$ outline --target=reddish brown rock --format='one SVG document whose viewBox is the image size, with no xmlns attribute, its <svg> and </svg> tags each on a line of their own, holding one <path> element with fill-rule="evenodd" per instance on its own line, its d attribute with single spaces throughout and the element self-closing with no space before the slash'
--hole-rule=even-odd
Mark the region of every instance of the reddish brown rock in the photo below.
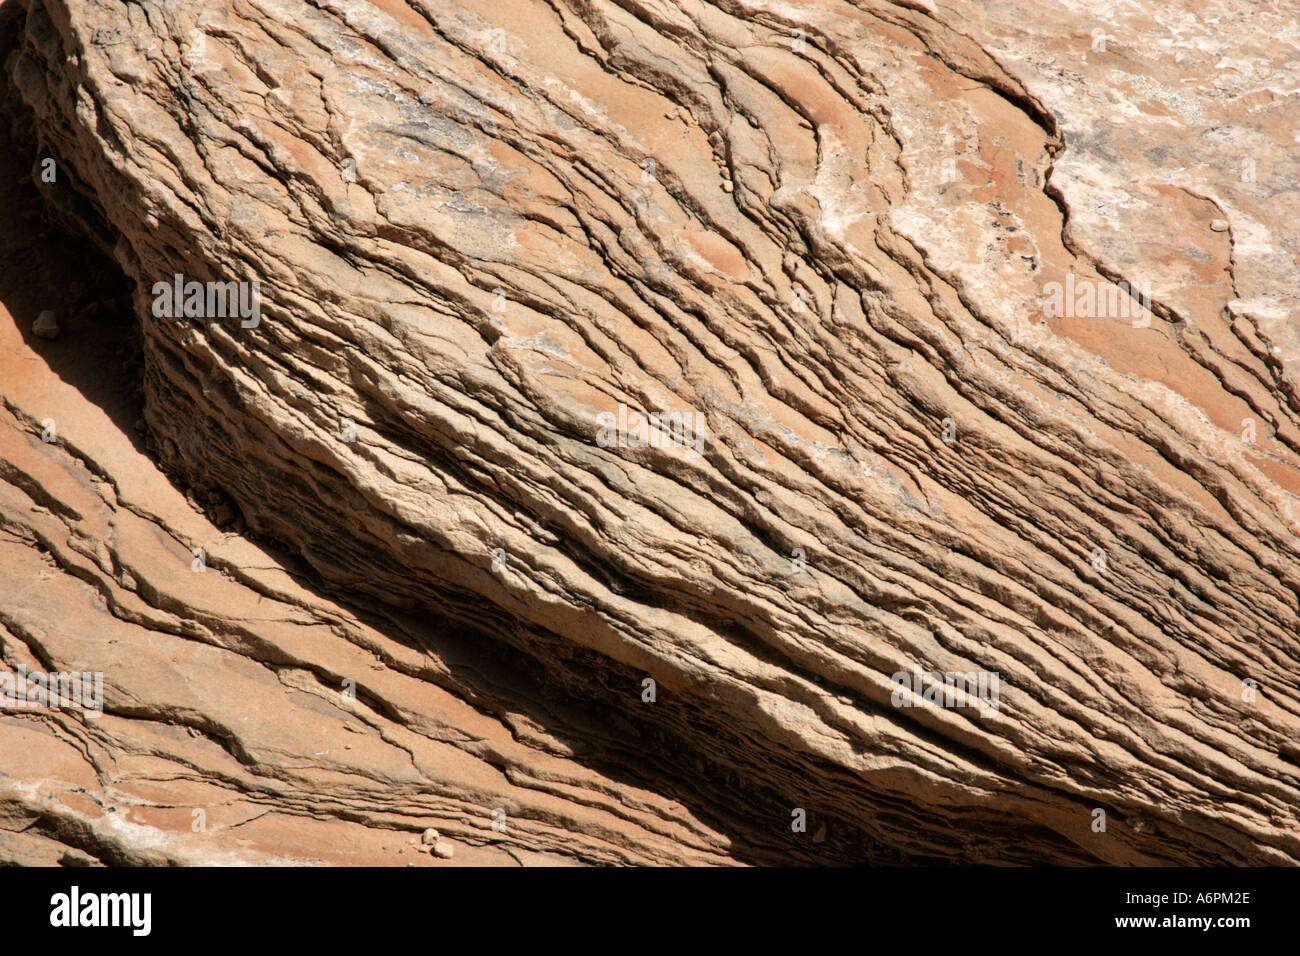
<svg viewBox="0 0 1300 956">
<path fill-rule="evenodd" d="M 6 347 L 4 459 L 5 658 L 103 670 L 106 714 L 93 724 L 54 714 L 1 717 L 11 793 L 15 858 L 49 859 L 54 839 L 110 862 L 237 852 L 237 838 L 156 840 L 131 829 L 163 818 L 109 805 L 205 807 L 264 856 L 319 856 L 332 826 L 360 841 L 437 825 L 463 863 L 469 845 L 598 862 L 879 861 L 1293 863 L 1300 859 L 1297 432 L 1293 98 L 1286 97 L 1289 49 L 1238 12 L 1204 23 L 1189 6 L 1099 15 L 1089 6 L 695 3 L 140 4 L 23 0 L 18 51 L 6 65 L 37 154 L 56 157 L 61 179 L 39 185 L 53 216 L 85 227 L 125 278 L 139 332 L 147 445 L 178 491 L 59 374 L 54 353 Z M 920 671 L 997 674 L 996 708 L 905 706 L 892 677 Z M 162 303 L 179 281 L 243 284 L 243 313 L 184 315 Z M 152 791 L 183 765 L 194 792 Z M 665 431 L 637 428 L 650 413 L 678 415 Z M 43 443 L 43 419 L 70 424 Z"/>
</svg>

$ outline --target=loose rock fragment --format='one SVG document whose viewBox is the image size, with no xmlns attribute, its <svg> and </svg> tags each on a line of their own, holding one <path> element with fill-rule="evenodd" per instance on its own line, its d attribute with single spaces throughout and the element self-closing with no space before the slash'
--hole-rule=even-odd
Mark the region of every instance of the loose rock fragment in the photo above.
<svg viewBox="0 0 1300 956">
<path fill-rule="evenodd" d="M 61 330 L 55 312 L 51 310 L 43 310 L 32 324 L 32 333 L 41 338 L 49 340 L 57 339 Z"/>
</svg>

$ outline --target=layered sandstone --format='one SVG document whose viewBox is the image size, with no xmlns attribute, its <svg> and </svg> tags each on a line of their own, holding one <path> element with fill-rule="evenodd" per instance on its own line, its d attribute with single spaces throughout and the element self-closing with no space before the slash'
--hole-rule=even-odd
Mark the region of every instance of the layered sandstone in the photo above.
<svg viewBox="0 0 1300 956">
<path fill-rule="evenodd" d="M 17 50 L 5 65 L 33 157 L 53 156 L 61 176 L 40 188 L 53 217 L 82 227 L 122 276 L 140 345 L 145 455 L 107 405 L 59 374 L 96 322 L 47 342 L 6 332 L 3 656 L 104 671 L 106 714 L 95 723 L 53 713 L 0 717 L 3 807 L 46 839 L 105 860 L 233 852 L 237 821 L 267 820 L 258 853 L 309 858 L 333 826 L 378 854 L 383 834 L 436 826 L 469 846 L 590 862 L 871 861 L 1290 863 L 1300 860 L 1297 394 L 1294 10 L 1092 7 L 862 2 L 377 2 L 22 0 Z M 233 807 L 225 837 L 73 836 L 118 826 L 84 806 L 87 792 L 107 806 Z M 998 708 L 899 707 L 892 675 L 913 670 L 999 674 Z M 179 274 L 185 281 L 259 283 L 259 316 L 166 315 L 155 298 Z M 599 440 L 602 424 L 673 412 L 701 423 L 702 445 Z M 1150 291 L 1150 309 L 1046 308 L 1050 284 L 1108 291 L 1110 280 Z M 42 442 L 43 419 L 68 423 Z M 490 827 L 505 800 L 511 827 Z"/>
</svg>

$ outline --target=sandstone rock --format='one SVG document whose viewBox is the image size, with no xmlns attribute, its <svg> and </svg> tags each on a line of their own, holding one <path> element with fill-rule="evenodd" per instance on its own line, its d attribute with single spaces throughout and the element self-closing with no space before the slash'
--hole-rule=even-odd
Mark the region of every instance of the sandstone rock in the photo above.
<svg viewBox="0 0 1300 956">
<path fill-rule="evenodd" d="M 50 310 L 43 310 L 32 324 L 32 333 L 41 338 L 49 340 L 57 339 L 60 333 L 60 327 L 54 312 Z"/>
<path fill-rule="evenodd" d="M 182 4 L 24 0 L 21 46 L 6 68 L 42 148 L 58 158 L 61 189 L 42 191 L 59 221 L 80 222 L 133 285 L 151 451 L 174 482 L 229 499 L 258 541 L 277 542 L 333 593 L 308 592 L 288 558 L 215 531 L 152 473 L 125 437 L 85 428 L 46 445 L 33 433 L 50 401 L 34 388 L 6 397 L 4 534 L 18 598 L 0 608 L 7 659 L 32 641 L 49 660 L 99 662 L 110 680 L 102 722 L 0 717 L 15 741 L 51 735 L 62 747 L 10 775 L 57 774 L 66 806 L 8 798 L 57 834 L 74 832 L 73 789 L 93 785 L 75 741 L 146 754 L 152 780 L 195 765 L 196 805 L 236 787 L 286 815 L 342 821 L 361 800 L 375 827 L 448 804 L 489 826 L 497 792 L 513 803 L 509 840 L 590 862 L 701 862 L 1300 863 L 1300 766 L 1284 747 L 1299 734 L 1300 397 L 1297 393 L 1295 105 L 1276 11 L 1234 9 L 1211 25 L 1180 0 L 1178 21 L 1130 7 L 1112 10 L 1096 38 L 1094 6 L 1071 0 L 1046 5 L 640 2 L 374 5 Z M 931 672 L 998 675 L 993 708 L 947 707 L 901 692 L 898 679 Z M 158 308 L 189 282 L 245 284 L 237 315 Z M 446 631 L 511 663 L 473 681 L 433 642 Z M 346 757 L 333 729 L 356 719 L 375 730 Z M 206 732 L 201 755 L 168 732 L 187 719 Z M 194 686 L 185 675 L 221 666 L 223 686 Z M 601 765 L 654 782 L 636 795 Z M 123 592 L 111 572 L 121 565 L 147 585 Z M 189 573 L 192 548 L 209 550 L 207 574 Z M 1088 291 L 1052 310 L 1052 286 Z M 363 791 L 322 785 L 342 772 Z M 647 416 L 676 413 L 666 436 Z M 352 675 L 356 701 L 335 697 Z"/>
<path fill-rule="evenodd" d="M 437 843 L 439 839 L 439 835 L 437 829 L 429 828 L 424 831 L 422 838 L 422 843 L 426 845 L 432 845 Z"/>
<path fill-rule="evenodd" d="M 129 348 L 130 328 L 100 321 L 56 351 L 34 351 L 5 307 L 0 310 L 0 668 L 0 681 L 18 669 L 103 674 L 103 717 L 88 717 L 82 708 L 0 708 L 0 862 L 32 865 L 317 863 L 387 865 L 405 862 L 406 834 L 434 818 L 461 842 L 460 865 L 705 865 L 734 863 L 726 835 L 700 822 L 690 810 L 626 778 L 614 779 L 577 761 L 566 741 L 580 738 L 592 720 L 577 710 L 540 711 L 546 692 L 508 658 L 486 652 L 435 616 L 353 610 L 319 590 L 300 565 L 213 525 L 206 513 L 165 480 L 139 444 Z M 80 299 L 82 275 L 104 283 L 91 249 L 38 243 L 10 217 L 0 218 L 0 300 L 22 315 L 51 300 L 63 311 Z M 506 844 L 491 829 L 491 807 L 518 803 L 520 817 Z M 22 154 L 0 126 L 0 177 L 21 167 Z M 37 197 L 4 193 L 3 208 L 19 210 Z M 208 551 L 208 571 L 192 572 L 192 546 Z M 345 676 L 358 680 L 356 702 L 339 694 Z M 46 419 L 57 423 L 57 441 L 41 440 Z"/>
<path fill-rule="evenodd" d="M 439 842 L 433 845 L 432 851 L 435 856 L 442 859 L 451 859 L 454 855 L 454 847 L 450 844 L 443 842 Z"/>
</svg>

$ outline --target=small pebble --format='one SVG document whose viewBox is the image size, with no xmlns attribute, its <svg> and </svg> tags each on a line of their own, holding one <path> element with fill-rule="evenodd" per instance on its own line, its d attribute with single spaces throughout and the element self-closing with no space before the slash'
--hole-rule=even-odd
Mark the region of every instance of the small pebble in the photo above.
<svg viewBox="0 0 1300 956">
<path fill-rule="evenodd" d="M 440 834 L 433 827 L 425 830 L 422 836 L 422 842 L 426 845 L 433 845 L 438 843 Z"/>
<path fill-rule="evenodd" d="M 433 850 L 434 855 L 443 859 L 451 859 L 454 854 L 454 848 L 450 843 L 440 842 L 434 845 Z"/>
<path fill-rule="evenodd" d="M 1217 232 L 1226 232 L 1229 228 L 1229 224 L 1226 220 L 1220 219 L 1216 219 L 1211 222 L 1210 225 L 1211 230 Z"/>
<path fill-rule="evenodd" d="M 732 182 L 728 180 L 724 180 L 722 187 L 725 192 L 729 193 L 733 192 L 734 187 Z"/>
<path fill-rule="evenodd" d="M 43 310 L 33 324 L 32 330 L 35 335 L 42 338 L 52 340 L 57 338 L 61 331 L 55 313 L 51 310 Z"/>
</svg>

